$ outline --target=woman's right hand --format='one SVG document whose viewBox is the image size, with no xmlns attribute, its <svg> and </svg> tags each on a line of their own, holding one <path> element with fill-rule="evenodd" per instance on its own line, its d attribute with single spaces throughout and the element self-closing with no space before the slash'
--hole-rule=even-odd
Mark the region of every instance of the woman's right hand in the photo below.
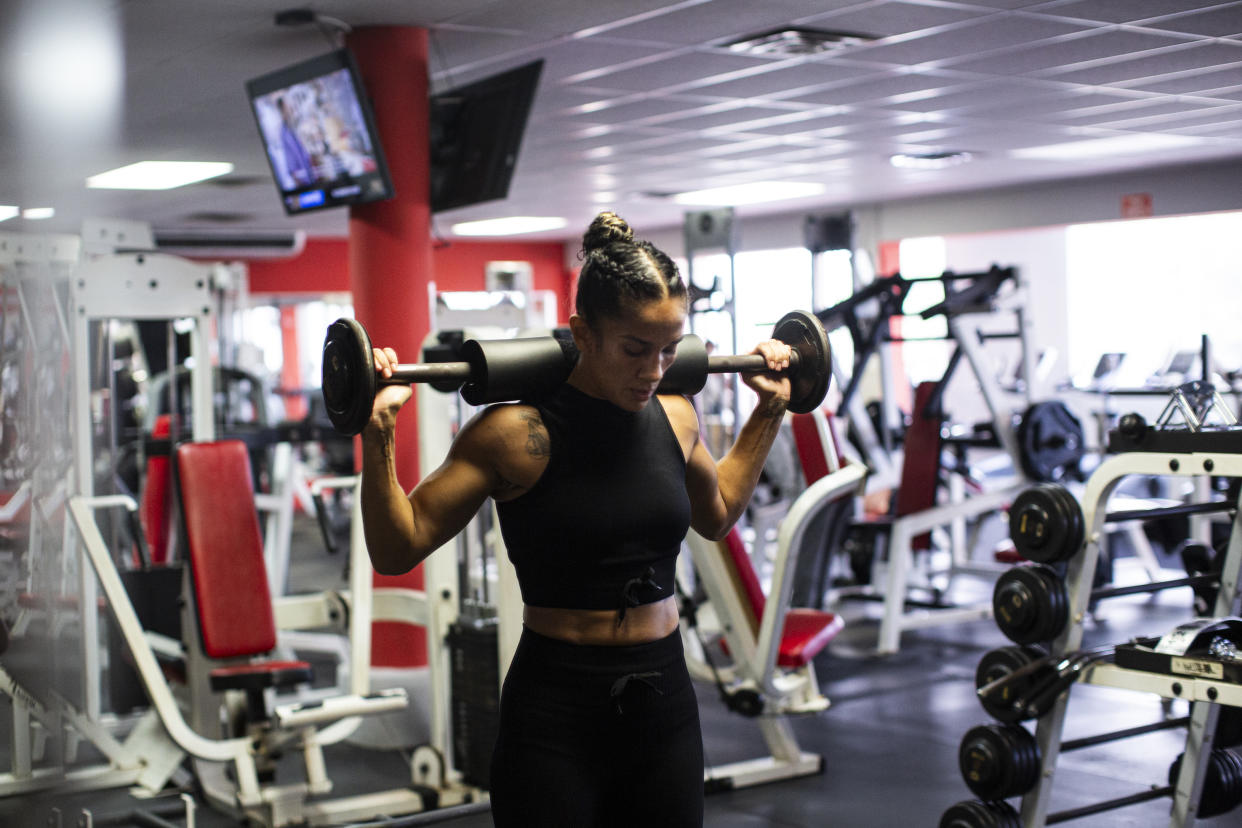
<svg viewBox="0 0 1242 828">
<path fill-rule="evenodd" d="M 384 432 L 391 433 L 395 427 L 396 415 L 413 394 L 412 386 L 405 384 L 378 384 L 368 427 L 377 428 Z M 394 370 L 399 363 L 395 350 L 391 348 L 373 348 L 375 369 L 381 380 L 391 378 Z"/>
</svg>

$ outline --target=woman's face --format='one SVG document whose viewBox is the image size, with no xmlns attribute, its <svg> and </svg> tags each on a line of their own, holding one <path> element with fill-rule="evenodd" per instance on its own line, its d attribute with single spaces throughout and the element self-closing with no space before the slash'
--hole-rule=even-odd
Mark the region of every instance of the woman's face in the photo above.
<svg viewBox="0 0 1242 828">
<path fill-rule="evenodd" d="M 678 344 L 684 335 L 687 310 L 684 298 L 667 297 L 634 305 L 617 317 L 603 317 L 589 327 L 581 317 L 574 316 L 570 323 L 578 346 L 582 353 L 579 375 L 582 390 L 592 395 L 605 399 L 626 410 L 639 411 L 650 401 L 665 372 L 674 360 Z"/>
</svg>

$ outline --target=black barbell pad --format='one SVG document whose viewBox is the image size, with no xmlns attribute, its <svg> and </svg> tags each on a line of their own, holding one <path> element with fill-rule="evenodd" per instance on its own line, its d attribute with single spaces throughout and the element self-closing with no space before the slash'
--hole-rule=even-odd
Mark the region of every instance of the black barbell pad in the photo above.
<svg viewBox="0 0 1242 828">
<path fill-rule="evenodd" d="M 569 353 L 555 337 L 545 336 L 504 340 L 468 340 L 461 346 L 461 358 L 471 365 L 470 377 L 460 389 L 461 396 L 472 406 L 522 399 L 534 399 L 546 394 L 565 382 L 573 368 Z"/>
<path fill-rule="evenodd" d="M 676 358 L 665 372 L 657 389 L 658 394 L 672 394 L 693 395 L 699 393 L 705 385 L 709 371 L 709 357 L 704 340 L 696 335 L 687 333 L 678 344 Z"/>
</svg>

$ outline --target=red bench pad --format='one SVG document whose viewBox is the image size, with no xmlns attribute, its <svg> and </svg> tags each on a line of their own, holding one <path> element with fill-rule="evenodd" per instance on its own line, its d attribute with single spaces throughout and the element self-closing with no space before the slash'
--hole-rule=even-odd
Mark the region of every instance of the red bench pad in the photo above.
<svg viewBox="0 0 1242 828">
<path fill-rule="evenodd" d="M 237 439 L 215 442 L 181 444 L 176 451 L 176 479 L 203 651 L 208 658 L 221 659 L 267 653 L 276 646 L 276 631 L 253 492 L 250 464 L 245 444 Z"/>
<path fill-rule="evenodd" d="M 843 620 L 835 614 L 814 609 L 792 608 L 787 611 L 778 651 L 777 664 L 782 667 L 792 668 L 803 666 L 813 659 L 844 626 Z M 740 587 L 753 616 L 750 620 L 752 631 L 757 632 L 766 604 L 766 598 L 750 560 L 740 533 L 735 526 L 721 544 L 727 551 Z M 722 639 L 721 644 L 727 654 L 727 643 Z"/>
</svg>

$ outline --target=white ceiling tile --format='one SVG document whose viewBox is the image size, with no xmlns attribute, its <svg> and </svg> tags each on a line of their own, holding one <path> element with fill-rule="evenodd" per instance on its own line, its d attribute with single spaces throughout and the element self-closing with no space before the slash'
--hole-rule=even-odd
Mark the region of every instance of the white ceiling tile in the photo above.
<svg viewBox="0 0 1242 828">
<path fill-rule="evenodd" d="M 840 105 L 856 103 L 877 103 L 894 96 L 959 85 L 953 80 L 928 73 L 895 73 L 879 77 L 866 79 L 828 88 L 794 94 L 789 100 L 824 105 Z"/>
<path fill-rule="evenodd" d="M 533 14 L 530 5 L 523 3 L 474 0 L 474 5 L 483 7 L 451 17 L 454 24 L 499 29 L 522 30 L 547 36 L 581 31 L 607 24 L 620 19 L 658 12 L 670 4 L 666 0 L 628 0 L 623 4 L 606 4 L 586 2 L 579 0 L 540 0 L 537 14 Z M 419 6 L 424 0 L 407 5 Z"/>
<path fill-rule="evenodd" d="M 1065 71 L 1049 70 L 1042 74 L 1046 77 L 1077 83 L 1098 85 L 1134 80 L 1140 78 L 1198 69 L 1207 69 L 1220 65 L 1242 62 L 1242 43 L 1235 45 L 1217 41 L 1191 45 L 1128 58 L 1120 58 L 1115 61 L 1089 68 L 1071 69 Z"/>
<path fill-rule="evenodd" d="M 1196 6 L 1218 5 L 1212 2 L 1197 3 L 1192 0 L 1074 0 L 1070 2 L 1041 7 L 1039 11 L 1048 14 L 1061 15 L 1111 23 L 1127 23 L 1155 18 L 1186 11 Z"/>
<path fill-rule="evenodd" d="M 723 53 L 690 51 L 666 58 L 610 73 L 607 77 L 594 79 L 592 85 L 627 91 L 642 91 L 647 92 L 670 88 L 707 83 L 712 78 L 736 72 L 762 71 L 768 61 Z"/>
<path fill-rule="evenodd" d="M 1084 26 L 1066 22 L 1020 15 L 1005 15 L 989 17 L 957 26 L 947 31 L 894 43 L 881 42 L 877 45 L 860 47 L 851 54 L 854 59 L 911 65 L 936 61 L 945 61 L 956 57 L 1035 43 L 1049 38 L 1058 37 L 1088 30 Z"/>
<path fill-rule="evenodd" d="M 609 35 L 642 41 L 686 45 L 704 45 L 729 41 L 792 23 L 800 19 L 823 11 L 824 3 L 811 0 L 714 0 L 708 2 L 675 9 L 667 13 L 610 30 Z"/>
<path fill-rule="evenodd" d="M 1124 82 L 1126 88 L 1169 94 L 1187 94 L 1231 86 L 1242 83 L 1242 66 L 1233 66 L 1227 68 L 1204 71 L 1198 71 L 1161 78 L 1142 78 L 1137 80 Z"/>
<path fill-rule="evenodd" d="M 1228 37 L 1242 35 L 1242 4 L 1234 4 L 1227 7 L 1181 15 L 1146 24 L 1152 28 L 1215 37 Z"/>
<path fill-rule="evenodd" d="M 1124 128 L 1125 123 L 1147 118 L 1175 114 L 1186 115 L 1213 108 L 1212 106 L 1174 100 L 1150 100 L 1065 112 L 1051 117 L 1055 120 L 1066 123 Z"/>
<path fill-rule="evenodd" d="M 694 131 L 713 128 L 723 128 L 736 127 L 732 131 L 746 132 L 744 127 L 747 122 L 759 121 L 787 115 L 789 110 L 766 106 L 743 105 L 701 114 L 687 113 L 684 117 L 661 120 L 660 125 L 664 127 Z"/>
<path fill-rule="evenodd" d="M 818 88 L 830 84 L 837 84 L 857 78 L 875 74 L 877 70 L 873 67 L 844 65 L 840 63 L 804 62 L 784 68 L 780 68 L 727 81 L 698 86 L 694 90 L 697 94 L 724 97 L 748 98 L 759 97 L 786 98 L 797 90 L 813 87 Z"/>
<path fill-rule="evenodd" d="M 710 102 L 683 96 L 650 96 L 615 105 L 575 115 L 586 123 L 613 124 L 643 121 L 710 105 Z"/>
<path fill-rule="evenodd" d="M 1117 91 L 1083 89 L 1075 92 L 1062 91 L 1050 94 L 1015 95 L 1010 101 L 1002 101 L 967 110 L 966 115 L 976 122 L 986 119 L 995 119 L 998 129 L 1008 120 L 1013 118 L 1051 120 L 1063 111 L 1127 102 L 1135 99 L 1135 95 Z"/>
<path fill-rule="evenodd" d="M 1099 125 L 1117 129 L 1152 131 L 1162 131 L 1167 128 L 1178 127 L 1188 127 L 1203 124 L 1236 123 L 1242 121 L 1242 106 L 1230 105 L 1218 107 L 1202 107 L 1193 111 L 1179 112 L 1173 110 L 1167 113 L 1153 113 L 1149 116 L 1141 115 L 1130 118 L 1120 118 Z M 1242 130 L 1237 135 L 1242 143 Z"/>
<path fill-rule="evenodd" d="M 663 49 L 635 44 L 611 42 L 602 38 L 590 38 L 563 41 L 541 49 L 538 57 L 545 61 L 544 75 L 547 81 L 557 82 L 586 73 L 606 71 L 611 67 L 628 64 L 637 60 L 646 60 L 662 53 Z"/>
<path fill-rule="evenodd" d="M 807 23 L 812 27 L 885 37 L 902 34 L 958 22 L 989 13 L 989 10 L 917 4 L 895 0 L 891 2 L 873 3 L 854 8 L 833 12 L 812 19 Z"/>
<path fill-rule="evenodd" d="M 1114 30 L 1089 33 L 1085 35 L 1043 43 L 1035 46 L 1014 48 L 998 54 L 948 63 L 953 69 L 1003 75 L 1017 75 L 1039 70 L 1108 58 L 1183 44 L 1186 39 L 1132 31 Z"/>
<path fill-rule="evenodd" d="M 1242 101 L 1242 85 L 1230 88 L 1214 90 L 1205 96 L 1214 100 Z"/>
</svg>

